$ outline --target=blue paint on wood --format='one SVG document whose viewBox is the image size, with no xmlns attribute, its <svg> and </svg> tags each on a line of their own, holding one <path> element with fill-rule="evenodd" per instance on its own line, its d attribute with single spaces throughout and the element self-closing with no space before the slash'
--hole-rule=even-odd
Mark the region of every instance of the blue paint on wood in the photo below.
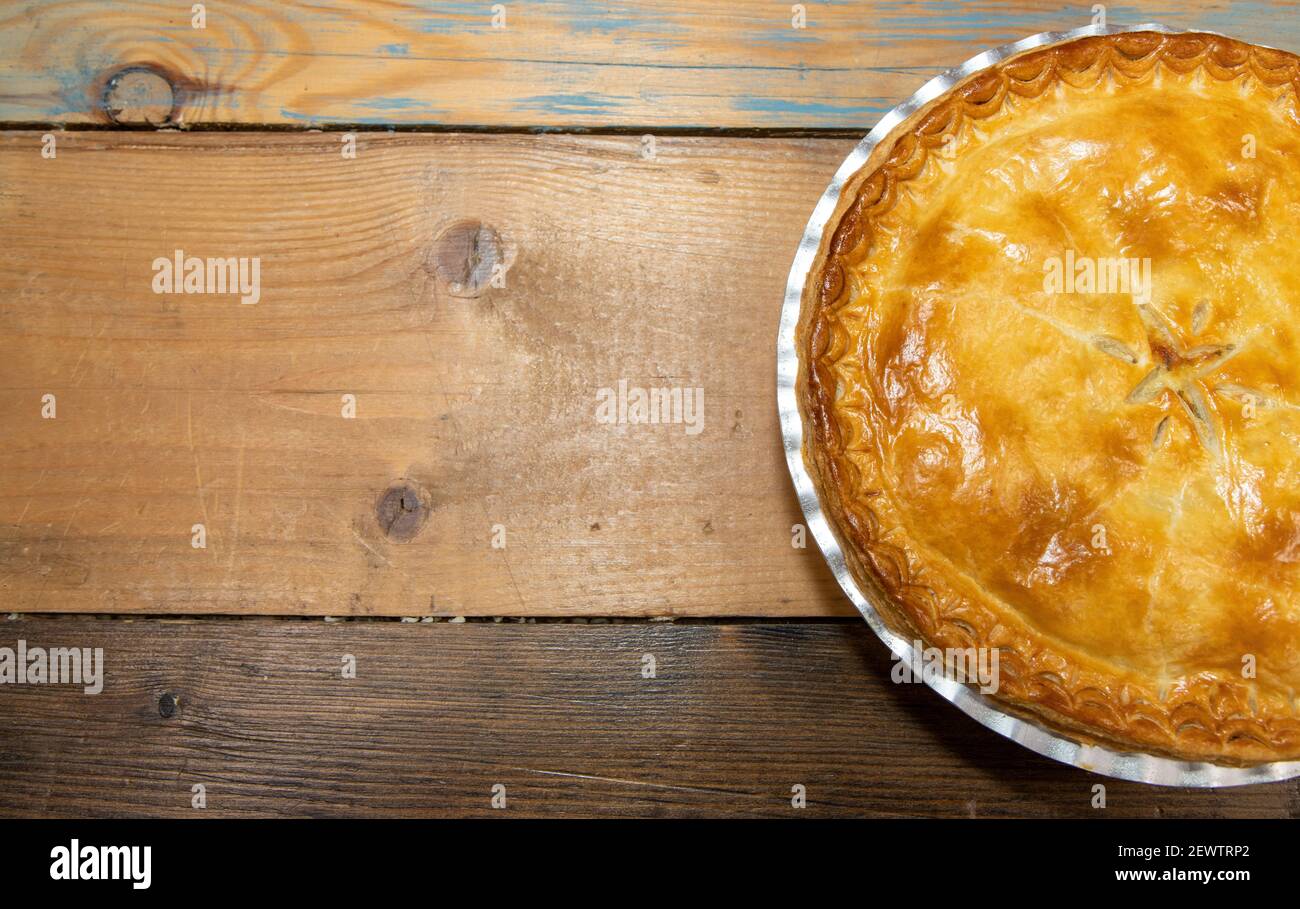
<svg viewBox="0 0 1300 909">
<path fill-rule="evenodd" d="M 279 114 L 281 118 L 302 124 L 305 128 L 332 126 L 393 126 L 394 122 L 390 116 L 376 115 L 372 116 L 349 114 L 337 117 L 325 115 L 308 114 L 281 108 Z M 445 110 L 431 108 L 425 112 L 431 115 L 422 122 L 435 124 L 446 114 Z"/>
<path fill-rule="evenodd" d="M 901 98 L 860 98 L 857 103 L 840 103 L 768 97 L 742 97 L 735 100 L 733 107 L 737 110 L 764 114 L 812 116 L 826 118 L 837 123 L 847 123 L 853 125 L 874 122 L 865 118 L 877 117 L 890 110 L 898 104 Z"/>
<path fill-rule="evenodd" d="M 527 109 L 540 110 L 554 114 L 585 115 L 615 112 L 617 105 L 609 96 L 599 96 L 582 93 L 556 93 L 532 96 L 520 100 L 520 104 Z"/>
<path fill-rule="evenodd" d="M 433 110 L 432 106 L 425 100 L 406 97 L 381 97 L 357 102 L 359 106 L 375 110 Z"/>
<path fill-rule="evenodd" d="M 1265 2 L 1234 2 L 1222 8 L 1203 11 L 1196 18 L 1196 27 L 1238 38 L 1244 37 L 1238 33 L 1250 23 L 1274 21 L 1277 27 L 1272 32 L 1260 36 L 1257 40 L 1261 43 L 1294 53 L 1300 53 L 1300 36 L 1297 32 L 1300 18 L 1293 9 L 1281 10 L 1277 4 Z"/>
<path fill-rule="evenodd" d="M 348 15 L 314 5 L 281 7 L 277 14 L 304 26 L 319 39 L 306 48 L 285 47 L 270 25 L 261 46 L 221 46 L 189 26 L 188 15 L 158 21 L 153 39 L 163 45 L 155 57 L 172 62 L 187 59 L 198 82 L 243 69 L 246 59 L 265 67 L 261 58 L 337 58 L 342 66 L 354 60 L 371 62 L 379 74 L 415 71 L 417 60 L 449 61 L 517 67 L 535 75 L 538 94 L 509 102 L 519 113 L 505 119 L 521 126 L 544 111 L 554 123 L 626 125 L 629 118 L 641 123 L 648 103 L 664 113 L 653 120 L 675 126 L 717 125 L 687 122 L 672 112 L 728 109 L 747 113 L 755 127 L 866 128 L 908 94 L 909 80 L 889 80 L 898 97 L 854 97 L 857 80 L 878 85 L 880 72 L 915 76 L 915 85 L 985 48 L 1037 32 L 1075 27 L 1092 20 L 1091 0 L 1063 7 L 984 0 L 821 0 L 807 4 L 807 29 L 792 28 L 788 3 L 734 10 L 720 4 L 692 9 L 690 4 L 651 5 L 629 0 L 535 0 L 517 5 L 506 0 L 507 33 L 492 29 L 494 0 L 414 0 L 393 6 L 393 26 L 437 35 L 433 38 L 337 52 L 329 50 L 332 35 L 350 28 Z M 23 122 L 99 117 L 98 88 L 107 74 L 136 61 L 113 56 L 115 44 L 98 40 L 93 15 L 77 28 L 88 30 L 74 63 L 33 60 L 23 55 L 23 28 L 0 33 L 2 68 L 26 80 L 22 91 L 0 96 L 0 120 Z M 1149 22 L 1209 30 L 1294 51 L 1300 50 L 1300 15 L 1265 0 L 1183 6 L 1169 0 L 1150 2 L 1106 3 L 1108 21 L 1119 25 Z M 438 87 L 402 80 L 402 95 L 341 102 L 346 109 L 337 117 L 281 110 L 284 120 L 306 124 L 465 123 L 465 102 L 458 98 L 451 111 L 439 107 Z M 696 46 L 698 32 L 721 28 L 767 54 L 711 53 L 701 43 L 699 53 L 670 53 L 671 49 Z M 223 108 L 257 105 L 259 96 L 238 84 L 216 87 Z M 923 59 L 897 50 L 911 41 L 925 44 L 927 65 L 870 65 L 884 59 Z M 818 66 L 821 46 L 850 41 L 859 51 L 834 57 L 838 65 Z M 832 32 L 820 22 L 828 7 L 854 11 L 851 25 Z M 690 88 L 672 88 L 652 70 L 670 70 Z M 251 111 L 250 122 L 268 119 L 262 111 Z M 38 11 L 44 0 L 17 4 Z M 720 81 L 711 73 L 739 74 Z"/>
<path fill-rule="evenodd" d="M 656 16 L 651 5 L 638 3 L 616 3 L 605 0 L 561 0 L 555 3 L 537 4 L 552 6 L 555 10 L 546 14 L 566 24 L 573 32 L 581 34 L 623 35 L 638 35 L 648 33 L 658 36 L 674 33 L 684 33 L 690 30 L 680 23 L 665 20 L 662 16 Z"/>
<path fill-rule="evenodd" d="M 796 29 L 791 27 L 780 29 L 774 29 L 768 30 L 756 36 L 753 43 L 759 44 L 782 45 L 791 45 L 795 44 L 808 45 L 820 44 L 824 36 L 815 29 Z"/>
<path fill-rule="evenodd" d="M 81 59 L 75 68 L 53 70 L 49 73 L 57 85 L 57 89 L 50 103 L 44 106 L 51 119 L 96 109 L 100 106 L 101 99 L 92 89 L 108 71 L 122 68 L 120 62 L 104 57 L 94 57 Z"/>
<path fill-rule="evenodd" d="M 1005 6 L 974 4 L 960 0 L 930 0 L 921 12 L 911 0 L 892 0 L 874 5 L 858 37 L 866 43 L 894 43 L 914 41 L 922 34 L 929 40 L 965 44 L 969 44 L 973 35 L 979 35 L 984 47 L 1005 43 L 1043 31 L 1063 31 L 1090 24 L 1093 19 L 1090 2 L 1054 9 L 1026 9 L 1018 5 Z M 1113 24 L 1133 25 L 1154 21 L 1172 25 L 1180 16 L 1177 7 L 1138 6 L 1107 3 L 1106 8 L 1107 21 Z"/>
<path fill-rule="evenodd" d="M 419 31 L 428 34 L 436 33 L 449 34 L 455 32 L 467 32 L 472 30 L 459 20 L 441 19 L 423 19 L 413 23 L 413 27 Z"/>
<path fill-rule="evenodd" d="M 425 4 L 422 10 L 432 15 L 419 18 L 409 25 L 417 30 L 426 33 L 457 34 L 468 34 L 492 29 L 493 10 L 491 0 L 483 2 L 445 2 L 439 0 Z M 505 3 L 507 28 L 510 23 L 512 7 Z"/>
</svg>

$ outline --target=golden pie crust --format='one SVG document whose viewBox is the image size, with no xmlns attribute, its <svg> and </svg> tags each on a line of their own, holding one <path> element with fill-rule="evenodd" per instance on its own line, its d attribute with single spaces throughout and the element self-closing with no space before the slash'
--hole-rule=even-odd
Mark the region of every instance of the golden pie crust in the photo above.
<svg viewBox="0 0 1300 909">
<path fill-rule="evenodd" d="M 1300 254 L 1300 57 L 1212 35 L 1138 32 L 1081 39 L 1015 56 L 965 81 L 899 125 L 846 184 L 805 289 L 797 338 L 806 462 L 857 581 L 873 591 L 888 625 L 937 648 L 998 648 L 1002 704 L 1084 741 L 1195 760 L 1237 765 L 1300 757 Z M 1150 263 L 1149 293 L 1081 279 L 1081 261 Z M 1076 270 L 1073 285 L 1049 284 L 1048 273 L 1064 261 Z"/>
</svg>

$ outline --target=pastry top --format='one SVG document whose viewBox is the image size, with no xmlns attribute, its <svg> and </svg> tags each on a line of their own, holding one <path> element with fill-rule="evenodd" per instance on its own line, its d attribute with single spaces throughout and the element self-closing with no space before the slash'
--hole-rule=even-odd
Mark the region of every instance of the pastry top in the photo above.
<svg viewBox="0 0 1300 909">
<path fill-rule="evenodd" d="M 1300 236 L 1300 71 L 1297 57 L 1215 36 L 1138 33 L 1083 39 L 1024 54 L 976 75 L 899 126 L 847 186 L 805 293 L 799 338 L 806 460 L 856 576 L 879 592 L 888 623 L 934 647 L 999 648 L 1001 700 L 1078 738 L 1192 759 L 1238 764 L 1300 757 L 1300 444 L 1300 259 L 1290 247 Z"/>
</svg>

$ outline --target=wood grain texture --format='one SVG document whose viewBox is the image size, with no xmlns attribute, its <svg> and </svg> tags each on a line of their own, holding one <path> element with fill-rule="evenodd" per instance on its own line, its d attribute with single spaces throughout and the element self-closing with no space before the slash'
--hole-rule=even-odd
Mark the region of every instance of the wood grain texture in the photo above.
<svg viewBox="0 0 1300 909">
<path fill-rule="evenodd" d="M 0 814 L 94 816 L 370 815 L 488 815 L 493 784 L 505 785 L 508 816 L 674 815 L 793 815 L 791 787 L 807 787 L 806 815 L 1287 817 L 1300 813 L 1300 788 L 1290 783 L 1215 791 L 1170 790 L 1106 779 L 1107 809 L 1092 809 L 1092 786 L 1103 779 L 1040 757 L 976 725 L 922 685 L 892 685 L 884 648 L 861 623 L 708 625 L 424 624 L 263 620 L 103 621 L 69 617 L 0 622 L 3 645 L 103 647 L 107 669 L 102 693 L 91 697 L 72 686 L 0 686 Z M 356 656 L 356 679 L 341 679 L 342 655 Z M 207 809 L 189 807 L 196 782 L 206 787 Z M 641 676 L 646 654 L 655 657 L 655 679 Z M 179 704 L 168 718 L 159 707 L 164 694 Z"/>
<path fill-rule="evenodd" d="M 810 209 L 850 144 L 839 140 L 661 139 L 651 160 L 636 137 L 363 134 L 355 161 L 340 155 L 340 137 L 326 134 L 164 134 L 81 132 L 60 137 L 56 159 L 42 158 L 39 132 L 0 137 L 0 215 L 9 229 L 0 285 L 0 607 L 21 612 L 481 615 L 850 615 L 817 549 L 792 547 L 792 526 L 802 520 L 783 460 L 774 401 L 774 341 L 787 270 Z M 261 300 L 254 306 L 228 295 L 155 294 L 152 262 L 179 249 L 197 257 L 261 257 Z M 600 392 L 624 381 L 633 387 L 703 388 L 703 430 L 692 436 L 688 424 L 610 425 L 597 421 Z M 395 484 L 409 483 L 420 519 L 392 532 L 379 500 Z M 193 525 L 205 524 L 207 549 L 193 549 Z M 356 395 L 356 419 L 343 419 L 343 395 Z M 494 288 L 483 265 L 509 265 Z M 43 419 L 44 396 L 54 395 L 55 419 Z M 492 547 L 498 525 L 506 548 Z"/>
<path fill-rule="evenodd" d="M 1039 32 L 1072 28 L 1091 21 L 1091 3 L 889 0 L 867 3 L 806 3 L 806 28 L 793 28 L 793 4 L 763 0 L 626 2 L 543 0 L 504 3 L 506 28 L 493 28 L 493 3 L 479 2 L 217 0 L 207 3 L 206 28 L 192 28 L 190 4 L 135 0 L 29 0 L 8 3 L 0 14 L 0 123 L 109 124 L 104 88 L 116 72 L 137 66 L 165 74 L 176 90 L 173 122 L 183 125 L 247 124 L 328 125 L 332 124 L 569 127 L 865 129 L 933 75 L 987 48 Z M 1291 3 L 1194 1 L 1107 4 L 1109 21 L 1123 25 L 1159 20 L 1171 26 L 1212 30 L 1292 50 L 1300 48 L 1300 19 Z"/>
</svg>

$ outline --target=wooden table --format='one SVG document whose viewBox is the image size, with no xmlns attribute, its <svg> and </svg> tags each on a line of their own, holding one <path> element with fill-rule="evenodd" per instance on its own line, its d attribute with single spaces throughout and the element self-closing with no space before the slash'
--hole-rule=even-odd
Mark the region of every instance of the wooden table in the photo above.
<svg viewBox="0 0 1300 909">
<path fill-rule="evenodd" d="M 494 786 L 512 815 L 790 815 L 800 786 L 810 815 L 1292 815 L 1300 812 L 1296 783 L 1215 792 L 1171 791 L 1106 780 L 1106 811 L 1092 808 L 1097 778 L 1040 758 L 980 728 L 923 687 L 891 684 L 886 652 L 849 608 L 816 549 L 793 546 L 801 516 L 783 463 L 774 402 L 774 339 L 787 268 L 813 203 L 856 138 L 930 76 L 985 48 L 1037 31 L 1083 25 L 1093 13 L 1052 3 L 588 3 L 209 2 L 199 24 L 185 3 L 11 2 L 0 12 L 0 209 L 7 229 L 0 278 L 0 605 L 9 616 L 0 645 L 103 647 L 107 664 L 102 694 L 54 685 L 0 686 L 0 812 L 19 815 L 468 815 L 492 813 Z M 1111 8 L 1114 19 L 1204 28 L 1283 47 L 1300 48 L 1300 17 L 1289 4 L 1142 3 Z M 202 259 L 259 259 L 258 300 L 246 306 L 235 293 L 156 293 L 155 277 L 177 251 Z M 620 388 L 703 390 L 703 419 L 643 425 L 603 421 L 600 405 Z"/>
</svg>

